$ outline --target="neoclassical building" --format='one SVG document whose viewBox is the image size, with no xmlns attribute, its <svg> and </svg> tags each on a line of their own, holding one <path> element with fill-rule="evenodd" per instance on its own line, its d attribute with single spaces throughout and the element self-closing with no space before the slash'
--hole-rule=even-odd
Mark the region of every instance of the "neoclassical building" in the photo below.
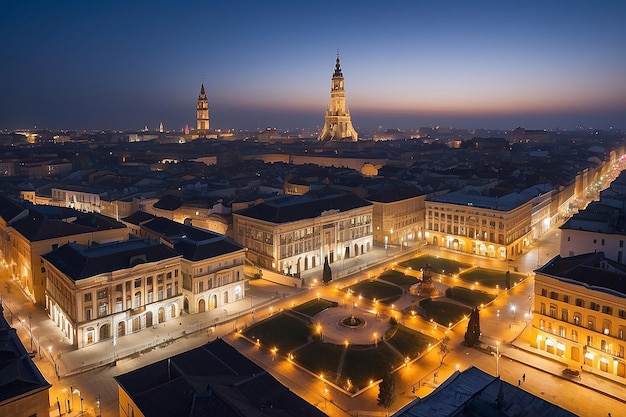
<svg viewBox="0 0 626 417">
<path fill-rule="evenodd" d="M 287 274 L 296 274 L 323 264 L 327 257 L 330 264 L 340 260 L 356 257 L 373 249 L 372 224 L 373 204 L 354 195 L 334 193 L 320 195 L 311 193 L 301 196 L 285 196 L 233 213 L 234 236 L 237 242 L 248 248 L 247 258 L 262 268 Z"/>
<path fill-rule="evenodd" d="M 564 258 L 557 256 L 536 271 L 532 323 L 527 339 L 531 346 L 565 361 L 574 369 L 581 368 L 626 383 L 626 363 L 625 359 L 626 335 L 626 266 L 606 258 L 602 252 L 596 252 Z"/>
<path fill-rule="evenodd" d="M 63 332 L 71 343 L 80 348 L 114 337 L 122 337 L 127 334 L 134 333 L 176 317 L 180 314 L 182 280 L 180 255 L 168 246 L 149 239 L 133 239 L 127 241 L 98 245 L 88 245 L 68 243 L 42 256 L 46 277 L 46 297 L 49 316 Z"/>
<path fill-rule="evenodd" d="M 339 54 L 337 52 L 336 64 L 331 83 L 330 100 L 330 105 L 326 112 L 324 126 L 318 138 L 319 141 L 339 140 L 358 141 L 358 134 L 352 125 L 350 113 L 346 105 L 345 91 L 344 86 L 344 78 L 341 70 Z"/>
</svg>

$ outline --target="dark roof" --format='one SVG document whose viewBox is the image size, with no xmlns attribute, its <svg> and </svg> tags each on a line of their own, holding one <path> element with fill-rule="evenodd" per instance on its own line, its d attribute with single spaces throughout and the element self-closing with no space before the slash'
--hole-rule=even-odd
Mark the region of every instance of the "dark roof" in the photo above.
<svg viewBox="0 0 626 417">
<path fill-rule="evenodd" d="M 575 283 L 598 291 L 607 292 L 622 297 L 626 298 L 626 265 L 613 261 L 605 257 L 604 252 L 595 252 L 569 257 L 563 258 L 558 255 L 536 271 L 538 273 L 561 280 L 566 280 L 571 283 Z"/>
<path fill-rule="evenodd" d="M 313 194 L 307 194 L 300 196 L 287 196 L 262 203 L 235 213 L 242 216 L 274 223 L 286 223 L 300 220 L 317 218 L 327 211 L 336 211 L 343 212 L 362 207 L 371 206 L 371 203 L 363 199 L 352 194 L 336 194 L 319 197 Z"/>
<path fill-rule="evenodd" d="M 3 308 L 0 304 L 0 404 L 15 397 L 22 397 L 51 387 L 38 369 L 34 364 L 25 348 L 19 339 L 15 329 L 10 327 L 4 316 Z"/>
<path fill-rule="evenodd" d="M 170 195 L 166 195 L 154 204 L 153 203 L 153 207 L 157 209 L 168 210 L 173 211 L 177 209 L 182 206 L 183 202 L 181 197 Z"/>
<path fill-rule="evenodd" d="M 150 220 L 155 218 L 156 216 L 153 215 L 149 213 L 141 211 L 136 211 L 135 213 L 131 214 L 131 215 L 121 219 L 124 222 L 132 224 L 139 226 L 142 223 Z"/>
<path fill-rule="evenodd" d="M 487 416 L 512 417 L 516 416 L 553 417 L 572 417 L 576 415 L 561 408 L 516 386 L 512 385 L 473 366 L 462 372 L 456 371 L 430 394 L 422 399 L 416 399 L 396 413 L 393 417 L 446 417 L 450 416 L 465 417 L 482 417 Z"/>
<path fill-rule="evenodd" d="M 5 196 L 0 195 L 0 217 L 2 217 L 7 224 L 21 213 L 25 211 L 25 208 L 17 202 Z"/>
<path fill-rule="evenodd" d="M 320 417 L 326 415 L 290 391 L 264 370 L 241 354 L 234 348 L 220 338 L 205 345 L 144 367 L 115 377 L 116 381 L 140 409 L 145 417 L 175 416 L 203 416 L 246 417 L 286 416 Z"/>
<path fill-rule="evenodd" d="M 31 242 L 44 240 L 93 232 L 93 227 L 70 223 L 60 220 L 53 220 L 36 211 L 30 210 L 28 216 L 20 219 L 12 224 L 15 230 Z"/>
<path fill-rule="evenodd" d="M 90 227 L 99 230 L 124 229 L 127 227 L 123 223 L 119 222 L 112 218 L 107 216 L 102 215 L 98 213 L 87 213 L 81 215 L 74 221 L 71 223 L 78 225 L 82 225 Z"/>
<path fill-rule="evenodd" d="M 134 240 L 104 244 L 85 245 L 74 243 L 68 243 L 42 256 L 60 271 L 75 281 L 101 274 L 130 268 L 141 263 L 155 262 L 179 256 L 176 252 L 164 244 L 148 239 L 132 239 Z"/>
<path fill-rule="evenodd" d="M 372 194 L 367 196 L 366 199 L 369 201 L 373 201 L 383 203 L 387 203 L 400 201 L 420 196 L 425 194 L 415 187 L 405 186 L 399 186 L 390 189 L 386 189 Z"/>
<path fill-rule="evenodd" d="M 171 243 L 176 251 L 186 259 L 194 261 L 210 258 L 242 250 L 244 247 L 225 236 L 208 230 L 186 225 L 161 217 L 156 217 L 142 224 L 142 228 L 146 229 L 150 233 L 163 239 Z"/>
</svg>

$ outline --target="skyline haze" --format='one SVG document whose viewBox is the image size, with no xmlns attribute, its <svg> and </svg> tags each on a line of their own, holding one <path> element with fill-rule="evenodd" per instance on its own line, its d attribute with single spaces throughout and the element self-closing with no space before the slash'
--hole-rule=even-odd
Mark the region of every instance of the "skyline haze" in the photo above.
<svg viewBox="0 0 626 417">
<path fill-rule="evenodd" d="M 273 1 L 258 3 L 253 1 L 217 2 L 186 1 L 182 5 L 159 1 L 85 3 L 72 1 L 48 2 L 36 0 L 6 4 L 0 18 L 4 56 L 12 57 L 2 69 L 6 83 L 0 105 L 0 129 L 38 128 L 61 129 L 156 129 L 161 121 L 167 131 L 195 126 L 195 102 L 202 82 L 205 86 L 209 103 L 211 128 L 231 129 L 296 128 L 318 128 L 323 125 L 336 53 L 339 49 L 346 86 L 346 99 L 356 129 L 395 128 L 405 129 L 431 125 L 460 128 L 481 127 L 498 129 L 529 128 L 626 128 L 626 34 L 622 27 L 626 4 L 618 1 L 476 2 L 397 1 L 385 3 L 371 1 L 323 2 L 288 4 Z"/>
</svg>

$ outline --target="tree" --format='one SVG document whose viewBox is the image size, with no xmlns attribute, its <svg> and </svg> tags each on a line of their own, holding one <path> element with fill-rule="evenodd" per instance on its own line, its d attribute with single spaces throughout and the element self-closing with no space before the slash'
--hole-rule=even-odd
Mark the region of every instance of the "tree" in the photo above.
<svg viewBox="0 0 626 417">
<path fill-rule="evenodd" d="M 330 282 L 332 279 L 332 272 L 328 261 L 328 257 L 325 257 L 324 265 L 323 266 L 323 271 L 322 280 L 325 284 L 326 283 Z"/>
<path fill-rule="evenodd" d="M 511 282 L 510 271 L 507 271 L 505 275 L 505 281 L 506 288 L 507 290 L 511 288 Z"/>
<path fill-rule="evenodd" d="M 464 338 L 466 345 L 470 347 L 474 346 L 478 341 L 481 333 L 480 330 L 479 315 L 479 311 L 476 307 L 471 312 L 467 328 Z"/>
<path fill-rule="evenodd" d="M 443 365 L 445 357 L 449 354 L 451 350 L 448 344 L 450 340 L 448 336 L 444 336 L 439 345 L 439 354 L 441 358 L 440 365 Z"/>
<path fill-rule="evenodd" d="M 382 407 L 389 408 L 395 401 L 395 375 L 388 370 L 385 373 L 382 380 L 379 385 L 379 391 L 377 404 Z"/>
</svg>

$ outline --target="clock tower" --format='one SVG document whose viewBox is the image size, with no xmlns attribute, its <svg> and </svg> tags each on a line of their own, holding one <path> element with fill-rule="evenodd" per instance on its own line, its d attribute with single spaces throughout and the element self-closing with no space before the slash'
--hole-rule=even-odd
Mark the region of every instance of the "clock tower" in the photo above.
<svg viewBox="0 0 626 417">
<path fill-rule="evenodd" d="M 344 78 L 341 70 L 340 63 L 339 53 L 337 53 L 335 69 L 331 80 L 330 105 L 326 112 L 324 128 L 317 139 L 321 141 L 338 140 L 354 141 L 358 141 L 358 134 L 354 129 L 352 125 L 350 113 L 346 105 L 344 85 Z"/>
<path fill-rule="evenodd" d="M 199 137 L 204 137 L 209 130 L 209 117 L 208 100 L 205 91 L 203 83 L 202 82 L 200 93 L 198 97 L 197 104 L 197 129 Z"/>
</svg>

